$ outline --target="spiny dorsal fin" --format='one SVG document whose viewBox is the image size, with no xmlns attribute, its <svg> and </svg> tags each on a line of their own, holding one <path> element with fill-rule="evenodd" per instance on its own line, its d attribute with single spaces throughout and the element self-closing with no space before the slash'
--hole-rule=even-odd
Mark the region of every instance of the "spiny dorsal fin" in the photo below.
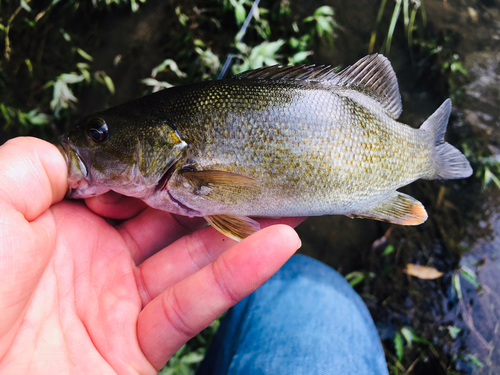
<svg viewBox="0 0 500 375">
<path fill-rule="evenodd" d="M 349 66 L 338 73 L 335 73 L 336 69 L 326 65 L 317 66 L 313 65 L 291 66 L 280 67 L 279 65 L 261 68 L 244 72 L 233 77 L 233 79 L 299 81 L 323 83 L 321 84 L 339 86 L 355 90 L 369 96 L 380 104 L 391 118 L 397 119 L 402 111 L 402 105 L 396 75 L 389 61 L 384 55 L 372 54 L 361 59 L 353 65 Z"/>
<path fill-rule="evenodd" d="M 244 216 L 216 215 L 210 216 L 205 216 L 205 218 L 209 224 L 223 234 L 237 241 L 240 241 L 245 238 L 257 231 L 260 230 L 260 224 L 254 220 Z"/>
<path fill-rule="evenodd" d="M 427 217 L 426 210 L 420 202 L 408 195 L 398 192 L 394 192 L 392 196 L 389 197 L 389 199 L 378 206 L 371 209 L 365 212 L 348 215 L 353 218 L 366 218 L 389 222 L 392 223 L 402 225 L 417 225 L 426 221 Z"/>
<path fill-rule="evenodd" d="M 388 59 L 384 55 L 372 54 L 361 59 L 353 65 L 346 68 L 337 74 L 330 80 L 334 84 L 359 91 L 369 96 L 381 104 L 387 112 L 390 117 L 397 119 L 402 111 L 402 105 L 396 75 Z"/>
<path fill-rule="evenodd" d="M 306 81 L 327 81 L 333 77 L 337 68 L 331 68 L 331 66 L 323 65 L 317 66 L 313 65 L 289 66 L 282 67 L 278 65 L 273 65 L 275 66 L 264 67 L 244 72 L 233 77 L 232 79 L 266 80 L 283 80 Z"/>
</svg>

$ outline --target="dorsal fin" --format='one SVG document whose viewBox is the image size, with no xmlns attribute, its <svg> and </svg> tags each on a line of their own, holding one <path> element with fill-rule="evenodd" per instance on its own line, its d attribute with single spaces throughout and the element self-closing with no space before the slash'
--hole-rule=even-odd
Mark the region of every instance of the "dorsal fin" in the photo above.
<svg viewBox="0 0 500 375">
<path fill-rule="evenodd" d="M 346 68 L 334 76 L 330 81 L 334 84 L 359 91 L 371 97 L 384 107 L 390 117 L 397 119 L 402 111 L 402 105 L 396 75 L 388 59 L 384 55 L 372 54 L 361 59 L 353 65 Z"/>
<path fill-rule="evenodd" d="M 331 68 L 331 66 L 323 65 L 317 66 L 313 65 L 289 66 L 282 67 L 278 65 L 273 65 L 275 66 L 264 67 L 244 72 L 232 77 L 232 79 L 268 80 L 278 80 L 311 81 L 327 81 L 333 77 L 337 68 Z"/>
<path fill-rule="evenodd" d="M 313 65 L 289 66 L 281 67 L 278 65 L 270 66 L 244 72 L 233 77 L 233 79 L 268 80 L 285 80 L 315 82 L 349 88 L 367 95 L 378 102 L 385 110 L 390 117 L 397 119 L 402 111 L 402 105 L 396 75 L 388 59 L 382 55 L 375 54 L 364 57 L 353 65 L 349 66 L 338 73 L 334 72 L 338 69 L 323 65 L 317 66 Z"/>
</svg>

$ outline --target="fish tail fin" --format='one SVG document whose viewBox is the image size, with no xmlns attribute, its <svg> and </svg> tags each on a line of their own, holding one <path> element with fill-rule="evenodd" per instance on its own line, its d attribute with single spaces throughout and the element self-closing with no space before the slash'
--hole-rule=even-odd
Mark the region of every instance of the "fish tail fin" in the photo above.
<svg viewBox="0 0 500 375">
<path fill-rule="evenodd" d="M 473 171 L 466 157 L 455 147 L 444 141 L 444 137 L 452 107 L 451 100 L 447 99 L 422 125 L 420 129 L 424 130 L 432 134 L 436 153 L 435 168 L 434 174 L 428 177 L 428 179 L 439 179 L 443 180 L 465 178 L 470 176 Z"/>
</svg>

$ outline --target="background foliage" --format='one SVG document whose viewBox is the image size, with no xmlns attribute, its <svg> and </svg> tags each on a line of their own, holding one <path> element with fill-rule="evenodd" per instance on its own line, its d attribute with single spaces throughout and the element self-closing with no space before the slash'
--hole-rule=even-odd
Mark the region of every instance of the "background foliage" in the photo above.
<svg viewBox="0 0 500 375">
<path fill-rule="evenodd" d="M 109 97 L 115 93 L 115 85 L 106 71 L 95 67 L 93 53 L 102 42 L 100 31 L 113 16 L 120 17 L 141 12 L 140 4 L 146 1 L 125 0 L 59 1 L 4 0 L 0 5 L 0 49 L 3 55 L 0 61 L 0 101 L 2 141 L 12 136 L 31 134 L 53 141 L 64 128 L 82 114 L 77 99 L 85 93 L 93 93 Z M 150 76 L 142 77 L 143 90 L 138 95 L 179 84 L 216 77 L 231 46 L 235 56 L 232 73 L 273 64 L 294 64 L 306 62 L 316 43 L 324 43 L 333 46 L 336 25 L 333 8 L 326 6 L 319 7 L 311 16 L 301 19 L 293 13 L 286 1 L 260 6 L 256 11 L 243 41 L 237 41 L 238 31 L 253 4 L 247 0 L 203 1 L 204 8 L 199 8 L 194 4 L 173 5 L 176 13 L 170 15 L 171 28 L 166 45 L 168 52 L 159 50 L 157 55 L 167 57 L 152 70 Z M 213 45 L 212 35 L 224 32 L 223 44 Z M 123 56 L 116 54 L 114 66 L 121 64 Z"/>
</svg>

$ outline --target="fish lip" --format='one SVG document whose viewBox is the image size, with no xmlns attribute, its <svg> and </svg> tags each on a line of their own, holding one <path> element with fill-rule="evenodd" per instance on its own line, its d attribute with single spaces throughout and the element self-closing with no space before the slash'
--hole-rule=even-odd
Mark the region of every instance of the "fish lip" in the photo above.
<svg viewBox="0 0 500 375">
<path fill-rule="evenodd" d="M 79 186 L 79 182 L 83 180 L 88 179 L 89 175 L 88 172 L 88 168 L 83 158 L 79 153 L 77 148 L 72 146 L 65 137 L 64 135 L 59 137 L 58 142 L 56 146 L 59 150 L 65 159 L 68 169 L 68 173 L 67 177 L 68 183 L 68 188 L 65 197 L 70 199 Z"/>
</svg>

